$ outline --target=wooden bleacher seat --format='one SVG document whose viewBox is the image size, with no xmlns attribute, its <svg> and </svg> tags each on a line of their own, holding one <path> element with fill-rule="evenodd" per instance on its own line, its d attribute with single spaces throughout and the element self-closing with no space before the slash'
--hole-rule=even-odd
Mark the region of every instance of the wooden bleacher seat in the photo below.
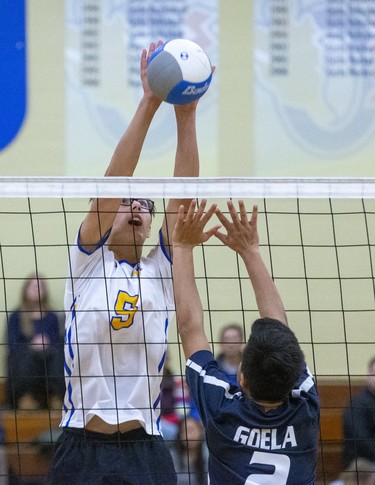
<svg viewBox="0 0 375 485">
<path fill-rule="evenodd" d="M 0 410 L 1 419 L 5 433 L 5 443 L 7 444 L 30 443 L 41 433 L 57 427 L 61 420 L 61 411 L 35 410 Z"/>
<path fill-rule="evenodd" d="M 350 402 L 351 397 L 364 387 L 364 381 L 349 381 L 346 379 L 339 380 L 325 379 L 317 379 L 318 390 L 320 398 L 321 407 L 320 428 L 320 439 L 318 461 L 317 485 L 324 485 L 338 478 L 339 473 L 342 471 L 342 454 L 343 432 L 343 412 Z"/>
<path fill-rule="evenodd" d="M 53 434 L 49 431 L 57 428 L 61 420 L 61 411 L 35 410 L 0 410 L 2 424 L 4 428 L 5 436 L 5 442 L 8 464 L 11 474 L 23 479 L 28 479 L 47 476 L 50 461 L 50 457 L 46 454 L 40 452 L 40 443 L 36 442 L 37 438 L 43 433 L 47 432 L 45 438 L 46 442 L 50 442 L 52 447 L 53 438 Z"/>
</svg>

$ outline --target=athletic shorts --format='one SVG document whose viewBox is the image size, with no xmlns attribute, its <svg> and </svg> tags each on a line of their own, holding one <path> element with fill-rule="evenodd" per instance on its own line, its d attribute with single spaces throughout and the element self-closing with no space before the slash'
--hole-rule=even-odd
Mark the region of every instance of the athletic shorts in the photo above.
<svg viewBox="0 0 375 485">
<path fill-rule="evenodd" d="M 149 435 L 141 428 L 124 433 L 117 433 L 109 435 L 75 428 L 64 428 L 56 442 L 54 455 L 47 483 L 51 485 L 171 485 L 177 484 L 177 478 L 171 454 L 161 436 Z"/>
</svg>

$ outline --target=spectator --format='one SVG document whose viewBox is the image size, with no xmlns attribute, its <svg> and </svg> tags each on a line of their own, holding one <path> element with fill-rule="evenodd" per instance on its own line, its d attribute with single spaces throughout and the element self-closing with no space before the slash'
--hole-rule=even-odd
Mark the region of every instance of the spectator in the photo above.
<svg viewBox="0 0 375 485">
<path fill-rule="evenodd" d="M 234 322 L 223 327 L 220 333 L 219 341 L 220 345 L 220 353 L 217 358 L 218 367 L 226 376 L 231 384 L 238 385 L 237 375 L 239 366 L 242 360 L 242 352 L 244 344 L 244 335 L 242 326 Z"/>
<path fill-rule="evenodd" d="M 176 384 L 175 377 L 169 365 L 168 353 L 167 352 L 163 372 L 163 376 L 161 386 L 161 396 L 160 413 L 161 429 L 165 440 L 168 446 L 177 439 L 178 427 L 178 422 L 179 420 L 176 408 Z"/>
<path fill-rule="evenodd" d="M 168 352 L 164 367 L 161 388 L 161 429 L 165 440 L 168 446 L 172 446 L 177 439 L 180 420 L 187 415 L 199 419 L 199 415 L 195 404 L 191 396 L 190 391 L 186 383 L 185 377 L 178 374 L 174 374 L 169 365 Z"/>
<path fill-rule="evenodd" d="M 203 427 L 199 419 L 192 415 L 188 415 L 179 421 L 177 439 L 172 450 L 172 454 L 178 479 L 177 480 L 177 485 L 200 485 L 207 484 L 208 476 L 208 454 L 204 436 L 204 432 Z"/>
<path fill-rule="evenodd" d="M 59 321 L 56 313 L 51 310 L 48 290 L 45 279 L 32 273 L 24 282 L 21 294 L 21 300 L 16 310 L 10 314 L 7 320 L 8 340 L 8 367 L 7 386 L 8 402 L 11 407 L 22 409 L 34 409 L 51 407 L 56 408 L 61 408 L 62 398 L 64 394 L 63 353 L 62 339 L 60 335 Z"/>
<path fill-rule="evenodd" d="M 332 485 L 375 485 L 375 357 L 373 357 L 368 364 L 367 386 L 352 398 L 351 405 L 347 407 L 344 413 L 344 443 L 343 460 L 344 472 L 340 475 L 339 480 L 335 481 Z"/>
</svg>

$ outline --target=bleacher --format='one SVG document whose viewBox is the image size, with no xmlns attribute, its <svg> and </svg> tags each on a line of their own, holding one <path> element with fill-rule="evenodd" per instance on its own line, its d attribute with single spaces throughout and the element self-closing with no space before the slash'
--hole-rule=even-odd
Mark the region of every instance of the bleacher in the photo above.
<svg viewBox="0 0 375 485">
<path fill-rule="evenodd" d="M 61 419 L 61 412 L 57 410 L 50 411 L 46 410 L 16 410 L 2 409 L 1 418 L 5 433 L 5 442 L 8 464 L 13 475 L 24 477 L 42 477 L 47 475 L 50 459 L 50 454 L 41 452 L 40 436 L 43 432 L 47 447 L 53 436 L 49 430 L 57 428 Z M 316 485 L 325 485 L 336 478 L 341 471 L 342 455 L 342 441 L 343 437 L 342 422 L 343 411 L 351 396 L 358 392 L 363 386 L 362 382 L 350 383 L 346 380 L 327 380 L 319 379 L 318 386 L 321 403 L 321 422 L 317 480 Z M 0 399 L 5 396 L 0 384 Z"/>
<path fill-rule="evenodd" d="M 5 447 L 9 470 L 11 475 L 17 477 L 22 477 L 23 482 L 31 481 L 38 476 L 42 478 L 47 476 L 50 460 L 50 455 L 48 452 L 51 448 L 52 439 L 55 439 L 55 432 L 50 430 L 56 430 L 61 420 L 61 410 L 18 410 L 6 409 L 6 404 L 5 379 L 0 380 L 0 416 L 1 424 L 4 430 L 4 435 Z"/>
<path fill-rule="evenodd" d="M 342 470 L 343 413 L 350 400 L 358 391 L 364 387 L 364 383 L 359 381 L 351 382 L 347 380 L 323 380 L 321 379 L 317 381 L 321 405 L 321 413 L 320 440 L 318 462 L 317 485 L 325 485 L 336 479 Z"/>
</svg>

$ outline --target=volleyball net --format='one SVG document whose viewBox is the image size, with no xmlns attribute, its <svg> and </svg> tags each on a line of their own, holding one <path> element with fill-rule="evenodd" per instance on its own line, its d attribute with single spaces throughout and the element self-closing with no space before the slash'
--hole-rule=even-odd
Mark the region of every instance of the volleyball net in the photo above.
<svg viewBox="0 0 375 485">
<path fill-rule="evenodd" d="M 223 212 L 227 212 L 226 201 L 243 199 L 250 213 L 253 203 L 259 206 L 258 220 L 261 251 L 283 298 L 290 325 L 300 341 L 306 360 L 320 387 L 333 385 L 345 390 L 340 401 L 324 397 L 322 401 L 322 442 L 321 472 L 323 481 L 329 474 L 328 453 L 333 452 L 324 443 L 339 442 L 343 402 L 350 399 L 354 386 L 363 384 L 367 370 L 367 363 L 374 354 L 375 334 L 372 327 L 375 317 L 374 290 L 375 224 L 375 179 L 233 178 L 200 178 L 172 179 L 120 178 L 2 177 L 0 181 L 0 263 L 2 279 L 1 290 L 2 360 L 1 377 L 5 384 L 7 373 L 7 318 L 18 305 L 23 282 L 32 272 L 45 280 L 51 293 L 53 309 L 64 319 L 63 300 L 69 248 L 88 209 L 90 197 L 146 197 L 155 200 L 156 210 L 152 237 L 145 244 L 154 246 L 169 198 L 205 198 L 218 204 Z M 203 302 L 206 329 L 215 355 L 221 351 L 219 332 L 226 324 L 235 322 L 241 325 L 247 340 L 251 325 L 258 315 L 255 299 L 242 260 L 215 238 L 211 238 L 206 244 L 195 249 L 197 285 Z M 175 324 L 170 325 L 169 346 L 169 363 L 175 374 L 183 379 L 185 365 Z M 8 430 L 17 425 L 17 410 Z M 49 426 L 57 424 L 54 416 Z M 324 462 L 325 449 L 328 457 Z M 19 441 L 15 432 L 14 441 Z"/>
</svg>

